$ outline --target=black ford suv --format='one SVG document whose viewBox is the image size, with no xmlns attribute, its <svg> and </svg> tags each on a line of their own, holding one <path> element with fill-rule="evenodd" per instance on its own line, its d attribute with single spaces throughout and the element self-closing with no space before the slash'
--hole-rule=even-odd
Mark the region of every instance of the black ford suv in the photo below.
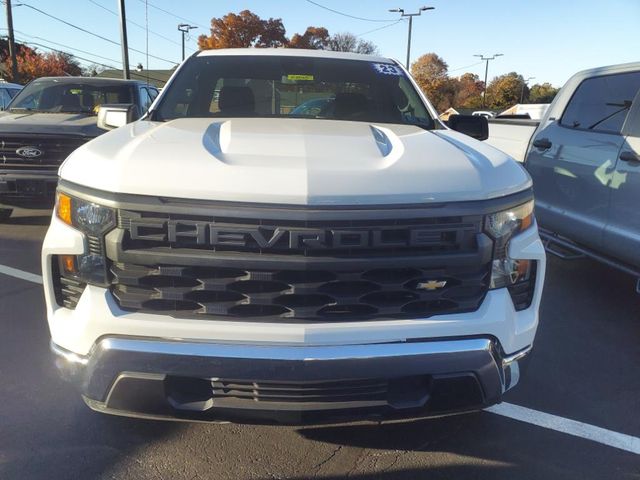
<svg viewBox="0 0 640 480">
<path fill-rule="evenodd" d="M 12 212 L 12 207 L 35 208 L 50 208 L 53 204 L 58 168 L 64 159 L 76 148 L 106 131 L 97 126 L 97 113 L 100 106 L 107 104 L 133 104 L 133 120 L 146 111 L 158 92 L 156 88 L 143 82 L 127 80 L 79 77 L 45 77 L 31 81 L 12 101 L 5 112 L 0 113 L 0 221 L 8 219 Z"/>
</svg>

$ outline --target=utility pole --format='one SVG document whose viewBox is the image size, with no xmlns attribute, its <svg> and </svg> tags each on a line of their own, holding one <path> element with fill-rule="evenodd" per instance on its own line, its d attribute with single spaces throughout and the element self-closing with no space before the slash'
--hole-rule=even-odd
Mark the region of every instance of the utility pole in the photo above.
<svg viewBox="0 0 640 480">
<path fill-rule="evenodd" d="M 524 92 L 525 87 L 528 83 L 531 80 L 537 78 L 535 77 L 529 77 L 526 79 L 524 79 L 522 86 L 521 94 L 520 99 L 520 104 L 524 103 L 523 102 Z"/>
<path fill-rule="evenodd" d="M 436 7 L 429 7 L 423 6 L 415 13 L 405 13 L 404 9 L 400 8 L 390 9 L 389 12 L 400 13 L 402 17 L 409 17 L 409 19 L 407 49 L 406 67 L 408 71 L 410 68 L 410 51 L 411 47 L 412 25 L 412 20 L 414 16 L 420 16 L 423 11 L 432 10 Z"/>
<path fill-rule="evenodd" d="M 119 0 L 120 28 L 121 44 L 122 52 L 123 74 L 123 79 L 130 79 L 129 65 L 128 46 L 126 23 L 125 0 Z"/>
<path fill-rule="evenodd" d="M 178 25 L 178 29 L 182 34 L 182 59 L 184 62 L 185 56 L 185 37 L 191 29 L 195 29 L 198 27 L 187 24 L 180 24 Z"/>
<path fill-rule="evenodd" d="M 503 56 L 503 54 L 497 53 L 490 57 L 479 54 L 473 55 L 476 57 L 480 57 L 482 61 L 485 61 L 486 63 L 485 73 L 484 88 L 482 99 L 482 107 L 484 108 L 486 104 L 487 80 L 488 82 L 488 70 L 489 62 L 490 60 L 494 60 L 496 57 Z"/>
<path fill-rule="evenodd" d="M 11 60 L 11 68 L 12 82 L 17 83 L 19 79 L 18 80 L 18 75 L 16 55 L 16 49 L 14 35 L 12 15 L 12 9 L 11 0 L 5 0 L 6 10 L 7 23 L 8 37 L 9 53 Z"/>
</svg>

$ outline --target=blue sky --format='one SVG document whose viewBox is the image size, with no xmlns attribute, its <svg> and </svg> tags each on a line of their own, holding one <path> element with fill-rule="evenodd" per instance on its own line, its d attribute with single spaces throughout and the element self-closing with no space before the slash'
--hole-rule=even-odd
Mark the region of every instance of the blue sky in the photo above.
<svg viewBox="0 0 640 480">
<path fill-rule="evenodd" d="M 572 73 L 585 68 L 640 60 L 640 36 L 637 29 L 640 16 L 640 0 L 483 0 L 433 0 L 429 2 L 410 0 L 375 0 L 352 2 L 333 0 L 313 0 L 322 5 L 351 15 L 374 20 L 396 20 L 398 15 L 386 10 L 400 6 L 410 13 L 423 5 L 435 6 L 436 10 L 427 12 L 413 22 L 412 61 L 425 52 L 435 52 L 448 62 L 452 76 L 469 71 L 484 76 L 484 66 L 472 55 L 501 53 L 505 55 L 490 63 L 489 77 L 513 71 L 535 78 L 531 83 L 548 82 L 560 87 Z M 407 26 L 405 22 L 395 24 L 354 19 L 328 11 L 303 0 L 148 0 L 149 36 L 149 53 L 157 58 L 149 58 L 149 68 L 169 68 L 180 59 L 180 36 L 176 25 L 186 19 L 199 26 L 188 43 L 189 51 L 195 50 L 197 34 L 206 33 L 211 18 L 248 8 L 263 18 L 282 18 L 288 36 L 304 31 L 307 26 L 324 26 L 332 33 L 349 31 L 375 43 L 383 55 L 397 58 L 405 62 Z M 103 63 L 119 66 L 121 55 L 119 46 L 74 29 L 24 6 L 14 6 L 14 24 L 17 39 L 45 44 Z M 119 42 L 118 18 L 107 10 L 117 11 L 118 0 L 13 0 L 14 4 L 25 3 L 114 41 Z M 145 0 L 127 0 L 127 19 L 145 26 Z M 130 24 L 128 28 L 130 47 L 145 52 L 145 30 Z M 146 64 L 145 55 L 131 51 L 130 65 Z M 160 11 L 153 6 L 172 12 L 175 16 Z M 3 14 L 2 25 L 7 25 Z"/>
</svg>

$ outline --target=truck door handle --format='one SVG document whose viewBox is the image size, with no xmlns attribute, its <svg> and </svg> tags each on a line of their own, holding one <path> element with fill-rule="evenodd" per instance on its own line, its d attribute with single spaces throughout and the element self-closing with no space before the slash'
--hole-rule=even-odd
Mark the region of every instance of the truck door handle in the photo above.
<svg viewBox="0 0 640 480">
<path fill-rule="evenodd" d="M 630 151 L 624 151 L 619 155 L 620 160 L 627 162 L 634 163 L 640 163 L 640 156 L 634 152 Z"/>
<path fill-rule="evenodd" d="M 552 144 L 552 142 L 547 138 L 542 138 L 534 140 L 533 145 L 534 147 L 539 148 L 545 150 L 551 148 Z"/>
</svg>

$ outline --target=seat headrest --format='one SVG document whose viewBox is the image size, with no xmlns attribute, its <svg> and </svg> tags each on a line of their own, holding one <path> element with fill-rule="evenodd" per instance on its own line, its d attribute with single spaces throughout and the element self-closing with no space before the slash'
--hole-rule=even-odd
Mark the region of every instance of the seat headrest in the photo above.
<svg viewBox="0 0 640 480">
<path fill-rule="evenodd" d="M 219 96 L 218 105 L 221 112 L 231 114 L 249 114 L 255 112 L 255 101 L 253 92 L 250 87 L 240 86 L 225 86 L 221 88 Z"/>
<path fill-rule="evenodd" d="M 355 114 L 362 113 L 366 113 L 369 109 L 369 103 L 365 95 L 358 93 L 337 93 L 335 99 L 335 108 L 334 112 L 336 118 L 348 117 Z"/>
</svg>

